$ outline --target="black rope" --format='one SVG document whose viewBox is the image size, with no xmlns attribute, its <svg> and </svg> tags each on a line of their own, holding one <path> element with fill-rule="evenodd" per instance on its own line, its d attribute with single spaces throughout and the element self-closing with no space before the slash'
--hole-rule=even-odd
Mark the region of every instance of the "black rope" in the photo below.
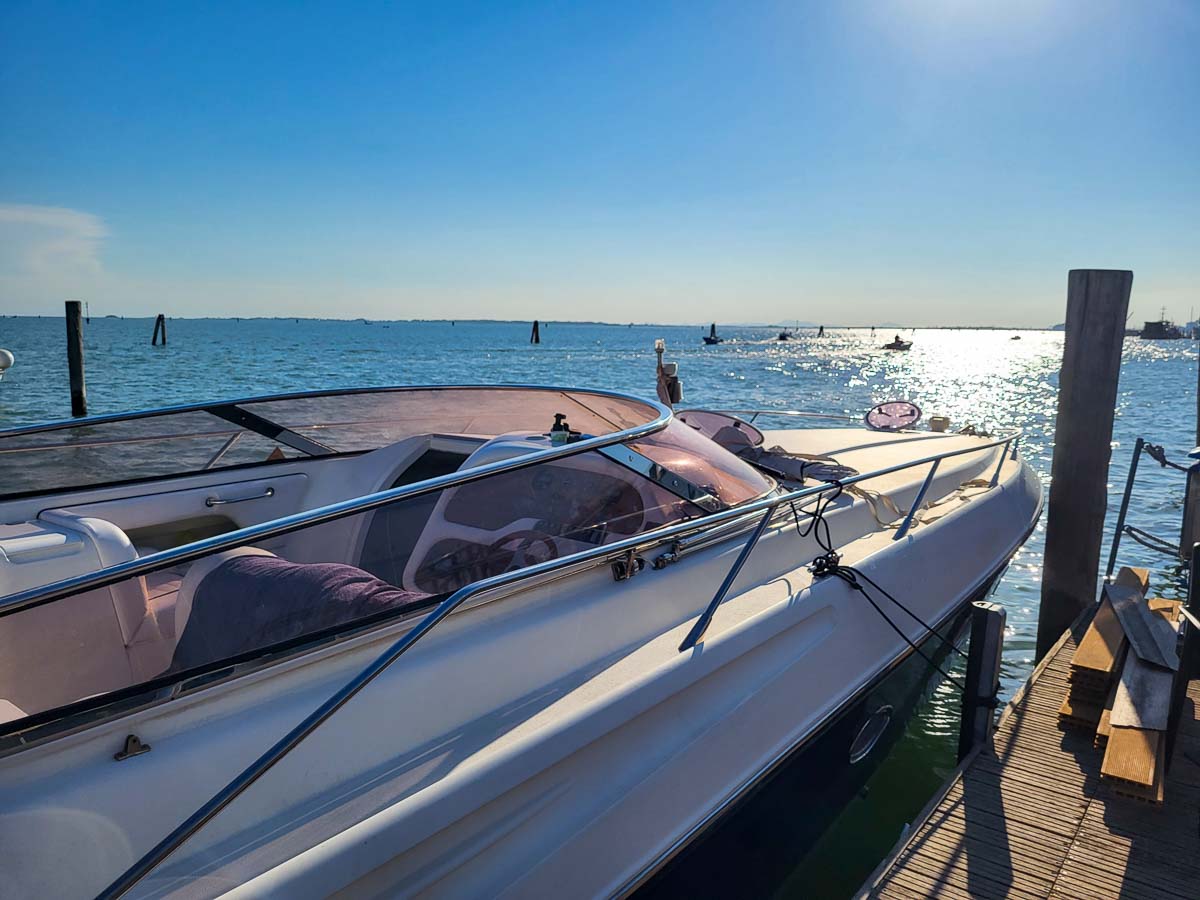
<svg viewBox="0 0 1200 900">
<path fill-rule="evenodd" d="M 966 686 L 944 670 L 907 636 L 867 591 L 862 582 L 868 584 L 907 614 L 931 635 L 965 659 L 967 655 L 866 574 L 850 566 L 841 565 L 840 556 L 833 548 L 829 523 L 825 518 L 826 509 L 843 493 L 843 484 L 834 480 L 835 490 L 826 495 L 820 495 L 812 510 L 797 510 L 795 502 L 790 502 L 798 535 L 803 539 L 812 534 L 824 553 L 813 560 L 809 567 L 815 579 L 835 575 L 852 588 L 862 594 L 893 630 L 904 640 L 907 645 L 948 681 L 965 692 Z M 811 518 L 807 528 L 801 525 L 799 511 Z"/>
<path fill-rule="evenodd" d="M 1165 450 L 1163 446 L 1146 443 L 1143 448 L 1146 453 L 1153 459 L 1159 463 L 1161 467 L 1170 467 L 1183 472 L 1189 471 L 1189 467 L 1179 464 L 1167 459 Z"/>
<path fill-rule="evenodd" d="M 832 575 L 841 579 L 853 589 L 861 593 L 887 623 L 905 642 L 917 654 L 932 668 L 965 694 L 967 690 L 966 685 L 948 673 L 913 641 L 904 632 L 881 607 L 857 579 L 862 578 L 907 612 L 929 632 L 949 648 L 961 656 L 966 657 L 964 653 L 950 641 L 938 633 L 889 594 L 863 573 L 853 567 L 840 565 L 837 553 L 830 553 L 817 558 L 810 567 L 815 577 L 826 575 Z"/>
<path fill-rule="evenodd" d="M 828 522 L 824 518 L 825 512 L 832 503 L 838 499 L 844 491 L 844 487 L 840 481 L 829 482 L 834 485 L 835 489 L 827 494 L 819 495 L 812 511 L 804 510 L 798 511 L 794 500 L 789 502 L 793 515 L 798 536 L 803 539 L 812 534 L 820 547 L 827 553 L 833 552 L 831 534 Z M 807 528 L 800 524 L 799 511 L 812 518 Z"/>
<path fill-rule="evenodd" d="M 1179 548 L 1166 540 L 1130 525 L 1126 525 L 1123 532 L 1136 542 L 1149 549 L 1171 556 L 1178 556 Z"/>
</svg>

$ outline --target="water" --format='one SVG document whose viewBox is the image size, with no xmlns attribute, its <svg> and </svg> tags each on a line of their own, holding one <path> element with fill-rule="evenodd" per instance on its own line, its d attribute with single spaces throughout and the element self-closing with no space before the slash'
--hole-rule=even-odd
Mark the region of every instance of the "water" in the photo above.
<svg viewBox="0 0 1200 900">
<path fill-rule="evenodd" d="M 711 348 L 701 344 L 702 327 L 542 323 L 542 345 L 529 345 L 530 323 L 313 321 L 309 320 L 169 320 L 169 346 L 150 347 L 153 319 L 95 319 L 85 328 L 89 410 L 94 414 L 179 403 L 306 389 L 430 383 L 535 383 L 614 389 L 652 396 L 654 380 L 653 340 L 666 338 L 669 357 L 679 362 L 687 405 L 779 408 L 858 415 L 882 399 L 911 398 L 929 414 L 948 415 L 955 428 L 965 425 L 1023 428 L 1022 452 L 1048 484 L 1063 334 L 1037 331 L 918 330 L 910 353 L 890 353 L 878 349 L 895 330 L 828 330 L 824 339 L 807 330 L 789 342 L 777 342 L 775 328 L 720 328 L 728 343 Z M 780 893 L 787 897 L 840 897 L 852 893 L 954 766 L 959 697 L 950 686 L 939 687 L 870 784 Z M 1134 442 L 1139 435 L 1164 446 L 1170 458 L 1182 461 L 1195 442 L 1196 348 L 1190 341 L 1148 342 L 1132 339 L 1125 344 L 1108 488 L 1110 503 L 1104 558 Z M 0 385 L 0 428 L 69 416 L 64 324 L 59 318 L 2 318 L 0 345 L 14 352 L 17 363 Z M 1015 558 L 995 596 L 1009 611 L 1001 681 L 1006 698 L 1027 676 L 1033 664 L 1045 521 Z M 1182 475 L 1143 459 L 1130 524 L 1177 541 L 1182 506 Z M 1177 563 L 1127 540 L 1122 546 L 1121 563 L 1148 567 L 1158 596 L 1182 597 Z"/>
</svg>

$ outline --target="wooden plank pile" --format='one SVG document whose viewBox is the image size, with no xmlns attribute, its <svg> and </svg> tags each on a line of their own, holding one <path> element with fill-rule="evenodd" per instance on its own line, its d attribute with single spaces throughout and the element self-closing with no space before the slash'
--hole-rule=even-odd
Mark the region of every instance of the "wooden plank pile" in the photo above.
<svg viewBox="0 0 1200 900">
<path fill-rule="evenodd" d="M 1165 739 L 1174 674 L 1179 665 L 1176 650 L 1176 628 L 1181 602 L 1147 597 L 1148 571 L 1123 567 L 1113 583 L 1105 586 L 1100 605 L 1071 662 L 1068 691 L 1058 714 L 1062 725 L 1094 732 L 1095 746 L 1105 751 L 1100 777 L 1120 794 L 1156 804 L 1163 802 L 1162 787 L 1165 771 Z"/>
</svg>

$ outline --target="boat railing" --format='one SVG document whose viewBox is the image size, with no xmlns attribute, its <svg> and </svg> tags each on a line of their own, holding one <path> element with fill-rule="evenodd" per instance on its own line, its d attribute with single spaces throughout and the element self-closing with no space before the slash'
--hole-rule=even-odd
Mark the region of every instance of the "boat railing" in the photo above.
<svg viewBox="0 0 1200 900">
<path fill-rule="evenodd" d="M 746 422 L 753 423 L 761 416 L 775 416 L 791 418 L 806 418 L 852 422 L 862 424 L 862 418 L 852 416 L 842 413 L 828 413 L 781 409 L 745 408 L 747 409 L 715 409 L 710 411 L 720 412 L 747 418 Z"/>
<path fill-rule="evenodd" d="M 104 899 L 121 897 L 333 715 L 459 607 L 477 595 L 574 567 L 601 561 L 618 562 L 622 557 L 708 528 L 762 512 L 761 517 L 724 578 L 718 590 L 679 648 L 681 652 L 693 648 L 701 639 L 745 563 L 781 507 L 911 468 L 927 465 L 931 468 L 906 517 L 906 527 L 912 520 L 942 460 L 1002 448 L 996 470 L 989 484 L 995 486 L 1004 461 L 1011 455 L 1015 460 L 1019 430 L 1001 437 L 852 476 L 838 482 L 824 483 L 771 495 L 695 519 L 656 529 L 605 545 L 485 578 L 460 588 L 383 651 L 375 659 L 122 874 L 99 896 Z M 441 482 L 434 488 L 415 490 L 398 489 L 371 496 L 387 498 L 355 509 L 371 509 L 402 496 L 412 496 L 572 454 L 564 451 L 584 452 L 618 442 L 606 436 L 480 468 L 472 478 L 457 481 L 449 476 L 423 483 Z M 302 524 L 272 534 L 286 533 L 314 521 L 325 521 L 347 514 L 339 506 L 313 512 Z M 214 552 L 210 548 L 175 556 L 176 561 Z M 633 430 L 655 430 L 650 423 Z M 111 583 L 111 579 L 95 582 L 94 586 Z"/>
</svg>

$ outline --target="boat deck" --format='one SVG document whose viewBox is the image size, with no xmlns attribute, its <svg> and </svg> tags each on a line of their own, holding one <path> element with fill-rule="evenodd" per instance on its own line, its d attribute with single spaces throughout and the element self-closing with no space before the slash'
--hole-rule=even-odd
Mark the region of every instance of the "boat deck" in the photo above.
<svg viewBox="0 0 1200 900">
<path fill-rule="evenodd" d="M 877 869 L 859 896 L 910 900 L 919 897 L 962 898 L 1034 897 L 1039 898 L 1194 898 L 1200 895 L 1200 834 L 1196 825 L 1200 801 L 1200 680 L 1190 682 L 1161 807 L 1116 794 L 1099 777 L 1104 750 L 1094 748 L 1092 734 L 1060 727 L 1058 711 L 1067 687 L 1068 668 L 1076 645 L 1089 620 L 1077 623 L 1046 657 L 1003 714 L 993 742 L 970 755 L 913 824 L 908 837 Z"/>
</svg>

